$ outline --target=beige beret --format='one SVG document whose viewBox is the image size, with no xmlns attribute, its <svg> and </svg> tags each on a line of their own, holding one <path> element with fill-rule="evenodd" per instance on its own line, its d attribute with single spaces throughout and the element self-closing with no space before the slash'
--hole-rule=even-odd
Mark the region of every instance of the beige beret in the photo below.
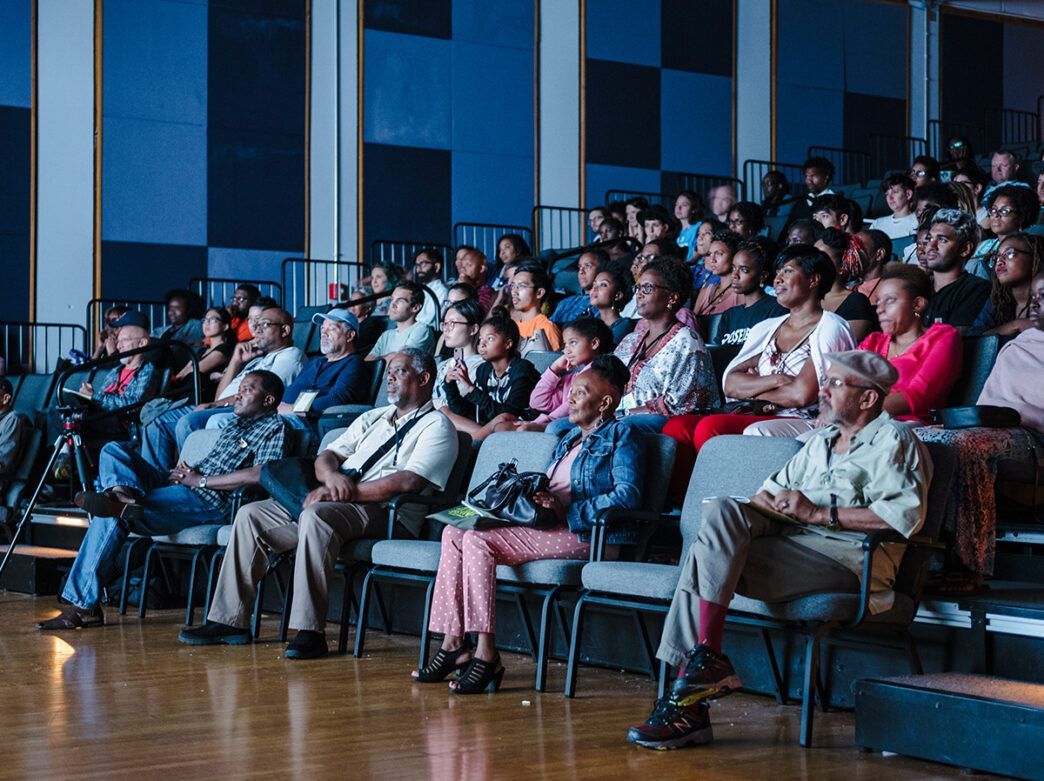
<svg viewBox="0 0 1044 781">
<path fill-rule="evenodd" d="M 841 352 L 827 353 L 824 357 L 831 365 L 835 365 L 856 376 L 887 394 L 898 379 L 898 372 L 892 364 L 875 352 L 868 350 L 852 350 Z"/>
</svg>

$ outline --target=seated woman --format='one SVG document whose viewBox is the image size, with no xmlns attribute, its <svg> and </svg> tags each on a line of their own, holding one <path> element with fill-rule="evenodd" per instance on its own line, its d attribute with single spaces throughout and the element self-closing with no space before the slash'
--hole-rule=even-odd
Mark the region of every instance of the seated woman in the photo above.
<svg viewBox="0 0 1044 781">
<path fill-rule="evenodd" d="M 868 298 L 851 287 L 861 281 L 863 272 L 868 264 L 868 258 L 858 237 L 836 228 L 827 228 L 814 246 L 826 254 L 834 264 L 836 273 L 832 288 L 823 299 L 822 306 L 824 310 L 837 314 L 848 322 L 857 341 L 863 339 L 872 331 L 878 330 L 875 311 Z"/>
<path fill-rule="evenodd" d="M 535 495 L 534 500 L 555 512 L 562 525 L 538 530 L 514 526 L 485 530 L 461 530 L 452 526 L 445 527 L 429 625 L 430 630 L 444 635 L 441 647 L 426 667 L 412 672 L 414 682 L 439 683 L 458 670 L 459 678 L 448 686 L 454 694 L 474 694 L 499 688 L 504 672 L 495 642 L 496 567 L 544 559 L 585 559 L 589 556 L 590 536 L 594 521 L 608 508 L 638 508 L 643 477 L 642 445 L 635 431 L 613 418 L 628 380 L 628 371 L 614 356 L 600 356 L 573 382 L 569 396 L 569 417 L 575 426 L 559 442 L 547 471 L 551 490 Z M 606 541 L 613 545 L 634 543 L 637 534 L 633 526 L 611 529 Z M 477 633 L 477 647 L 471 651 L 465 634 Z"/>
<path fill-rule="evenodd" d="M 511 233 L 503 235 L 498 241 L 497 248 L 497 259 L 500 269 L 492 285 L 493 289 L 498 289 L 510 282 L 510 277 L 504 274 L 505 269 L 516 267 L 532 254 L 530 248 L 521 235 Z"/>
<path fill-rule="evenodd" d="M 987 280 L 991 279 L 988 261 L 999 248 L 1001 243 L 1010 236 L 1023 231 L 1036 223 L 1040 210 L 1040 205 L 1034 190 L 1022 184 L 1004 184 L 992 190 L 986 200 L 989 228 L 994 236 L 983 240 L 965 266 L 966 271 Z"/>
<path fill-rule="evenodd" d="M 696 232 L 694 242 L 690 246 L 686 261 L 692 270 L 694 282 L 693 289 L 698 290 L 702 288 L 714 274 L 707 268 L 707 259 L 710 253 L 710 248 L 714 233 L 728 229 L 726 224 L 713 218 L 708 218 L 701 222 Z"/>
<path fill-rule="evenodd" d="M 700 289 L 692 308 L 693 314 L 697 316 L 722 313 L 739 303 L 737 294 L 733 288 L 732 277 L 733 257 L 742 240 L 739 235 L 729 230 L 721 230 L 714 233 L 710 247 L 710 253 L 706 260 L 706 268 L 719 279 L 715 282 L 710 282 Z"/>
<path fill-rule="evenodd" d="M 497 417 L 489 426 L 495 431 L 544 431 L 551 422 L 567 418 L 569 390 L 575 378 L 588 368 L 599 355 L 610 354 L 614 347 L 610 330 L 602 320 L 594 318 L 581 318 L 566 325 L 563 332 L 563 354 L 550 365 L 541 376 L 531 395 L 529 405 L 531 410 L 539 414 L 531 421 L 521 420 L 516 416 L 506 413 Z"/>
<path fill-rule="evenodd" d="M 441 337 L 450 356 L 439 363 L 432 395 L 432 399 L 435 409 L 443 409 L 448 403 L 445 387 L 447 374 L 458 360 L 462 361 L 469 375 L 473 376 L 483 359 L 477 350 L 480 327 L 485 317 L 485 312 L 477 298 L 472 298 L 450 303 L 443 316 L 441 326 L 442 333 Z M 462 387 L 457 382 L 456 386 L 459 394 L 464 395 Z"/>
<path fill-rule="evenodd" d="M 208 310 L 202 319 L 203 343 L 196 351 L 200 380 L 201 402 L 212 402 L 216 387 L 236 345 L 235 333 L 231 328 L 232 316 L 225 307 L 216 307 Z M 192 373 L 192 363 L 188 361 L 172 379 L 172 383 L 177 384 L 184 382 Z"/>
<path fill-rule="evenodd" d="M 607 325 L 612 333 L 614 346 L 635 328 L 635 321 L 620 314 L 621 310 L 631 299 L 633 294 L 629 271 L 623 265 L 611 260 L 597 274 L 589 295 L 591 306 L 595 308 L 601 321 Z"/>
<path fill-rule="evenodd" d="M 978 317 L 969 330 L 969 335 L 986 334 L 1010 335 L 1020 333 L 1034 326 L 1029 314 L 1032 280 L 1041 269 L 1044 256 L 1044 236 L 1025 233 L 1016 233 L 1006 238 L 1000 243 L 990 272 L 991 290 L 989 299 Z"/>
<path fill-rule="evenodd" d="M 454 361 L 445 374 L 443 385 L 447 403 L 442 411 L 453 423 L 457 430 L 471 435 L 473 440 L 479 441 L 492 432 L 491 422 L 501 413 L 509 413 L 517 417 L 525 417 L 532 391 L 539 377 L 535 367 L 518 355 L 519 333 L 518 326 L 502 308 L 496 308 L 480 326 L 478 352 L 484 361 L 475 369 L 474 380 L 466 363 Z"/>
<path fill-rule="evenodd" d="M 774 272 L 772 265 L 776 255 L 775 247 L 768 238 L 757 236 L 741 243 L 733 259 L 732 285 L 739 303 L 722 314 L 712 331 L 709 341 L 714 344 L 731 345 L 741 345 L 746 339 L 750 329 L 753 325 L 768 318 L 786 314 L 786 310 L 765 289 L 768 279 Z"/>
<path fill-rule="evenodd" d="M 399 267 L 391 263 L 376 263 L 371 268 L 369 279 L 369 286 L 374 293 L 391 292 L 404 276 Z M 390 295 L 379 300 L 376 305 L 373 314 L 379 316 L 387 316 L 391 299 Z"/>
<path fill-rule="evenodd" d="M 676 498 L 683 497 L 698 451 L 707 440 L 721 434 L 741 434 L 751 423 L 783 416 L 812 419 L 816 416 L 820 381 L 826 370 L 823 355 L 854 349 L 856 344 L 847 322 L 833 313 L 824 311 L 821 301 L 834 284 L 835 266 L 824 253 L 807 245 L 794 245 L 782 251 L 776 261 L 775 289 L 777 303 L 789 310 L 789 314 L 764 320 L 752 326 L 740 351 L 725 370 L 723 384 L 727 400 L 733 403 L 725 414 L 687 414 L 670 418 L 662 432 L 678 441 L 672 487 Z"/>
<path fill-rule="evenodd" d="M 618 414 L 630 423 L 649 431 L 659 432 L 668 416 L 682 414 L 718 404 L 719 397 L 711 360 L 702 338 L 692 327 L 681 322 L 677 316 L 691 292 L 692 278 L 689 269 L 674 258 L 658 258 L 647 264 L 636 286 L 637 312 L 641 319 L 633 332 L 618 345 L 614 353 L 628 368 L 631 375 Z M 549 432 L 557 429 L 559 422 L 547 427 Z"/>
<path fill-rule="evenodd" d="M 558 327 L 542 311 L 553 289 L 551 280 L 544 268 L 536 263 L 524 263 L 518 267 L 512 279 L 510 288 L 513 307 L 513 316 L 518 325 L 521 340 L 518 344 L 519 353 L 523 356 L 532 351 L 560 351 L 562 343 L 561 333 Z"/>
<path fill-rule="evenodd" d="M 455 283 L 448 288 L 446 299 L 442 306 L 443 317 L 451 304 L 470 299 L 478 302 L 477 292 L 474 287 L 467 283 Z M 453 356 L 453 348 L 447 346 L 445 340 L 445 333 L 444 328 L 436 343 L 435 355 L 437 360 L 444 360 Z M 485 312 L 483 307 L 483 318 Z"/>
</svg>

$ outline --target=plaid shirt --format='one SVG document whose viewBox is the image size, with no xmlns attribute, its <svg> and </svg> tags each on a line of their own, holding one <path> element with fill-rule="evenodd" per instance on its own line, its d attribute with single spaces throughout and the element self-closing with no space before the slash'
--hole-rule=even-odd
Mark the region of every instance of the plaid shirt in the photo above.
<svg viewBox="0 0 1044 781">
<path fill-rule="evenodd" d="M 241 469 L 264 464 L 285 457 L 286 435 L 285 425 L 280 416 L 274 412 L 253 420 L 244 420 L 236 416 L 232 423 L 223 429 L 212 450 L 197 466 L 197 471 L 203 476 L 225 475 Z M 229 501 L 229 492 L 193 487 L 194 491 L 206 502 L 216 508 L 223 508 Z"/>
<path fill-rule="evenodd" d="M 118 386 L 120 374 L 125 367 L 121 364 L 116 366 L 107 373 L 101 382 L 95 384 L 92 396 L 93 401 L 106 410 L 113 410 L 132 405 L 144 400 L 154 392 L 154 380 L 158 378 L 153 364 L 145 361 L 137 369 L 130 380 L 122 389 L 122 393 L 106 392 L 106 388 L 113 386 Z"/>
</svg>

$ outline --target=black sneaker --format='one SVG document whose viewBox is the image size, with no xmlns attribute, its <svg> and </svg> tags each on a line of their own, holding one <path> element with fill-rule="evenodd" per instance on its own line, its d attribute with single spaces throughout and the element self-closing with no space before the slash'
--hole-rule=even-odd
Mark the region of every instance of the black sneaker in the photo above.
<svg viewBox="0 0 1044 781">
<path fill-rule="evenodd" d="M 243 645 L 251 643 L 251 639 L 247 630 L 215 622 L 208 621 L 203 625 L 198 627 L 182 629 L 178 636 L 180 642 L 191 645 L 213 645 L 217 644 L 234 645 Z"/>
<path fill-rule="evenodd" d="M 705 645 L 698 645 L 689 652 L 686 658 L 684 674 L 675 680 L 671 687 L 670 698 L 679 705 L 690 706 L 705 700 L 717 699 L 725 696 L 740 688 L 742 682 L 727 657 L 714 651 Z"/>
<path fill-rule="evenodd" d="M 284 654 L 287 659 L 314 659 L 323 657 L 328 654 L 328 648 L 325 633 L 309 630 L 299 630 L 297 634 L 287 648 Z"/>
<path fill-rule="evenodd" d="M 652 712 L 643 724 L 631 727 L 628 732 L 628 741 L 644 747 L 659 750 L 674 749 L 689 745 L 701 745 L 710 743 L 713 739 L 712 727 L 709 717 L 709 708 L 704 702 L 692 707 L 683 706 L 674 702 L 667 696 L 656 701 Z"/>
</svg>

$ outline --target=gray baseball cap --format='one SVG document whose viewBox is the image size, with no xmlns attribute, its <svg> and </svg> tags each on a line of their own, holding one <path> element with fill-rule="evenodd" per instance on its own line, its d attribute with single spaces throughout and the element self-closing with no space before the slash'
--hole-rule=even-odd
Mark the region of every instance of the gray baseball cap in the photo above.
<svg viewBox="0 0 1044 781">
<path fill-rule="evenodd" d="M 345 323 L 356 332 L 358 333 L 360 329 L 360 325 L 358 320 L 352 313 L 345 309 L 336 309 L 336 308 L 324 313 L 315 313 L 312 318 L 313 323 L 321 325 L 323 321 L 328 320 Z"/>
</svg>

